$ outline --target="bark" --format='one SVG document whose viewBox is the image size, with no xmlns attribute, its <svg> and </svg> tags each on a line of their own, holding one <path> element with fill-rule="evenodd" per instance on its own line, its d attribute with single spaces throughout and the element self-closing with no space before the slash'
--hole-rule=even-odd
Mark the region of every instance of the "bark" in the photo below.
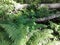
<svg viewBox="0 0 60 45">
<path fill-rule="evenodd" d="M 39 4 L 39 7 L 43 7 L 47 6 L 49 8 L 54 8 L 52 9 L 59 8 L 60 8 L 60 3 L 53 3 L 51 4 Z"/>
<path fill-rule="evenodd" d="M 59 8 L 60 10 L 60 3 L 54 3 L 52 4 L 38 4 L 38 7 L 48 7 L 50 9 L 55 9 Z M 26 8 L 30 6 L 30 4 L 21 4 L 19 3 L 15 4 L 14 2 L 14 5 L 15 9 L 19 10 L 20 8 L 20 10 L 24 8 Z"/>
<path fill-rule="evenodd" d="M 60 14 L 52 14 L 51 16 L 40 18 L 36 19 L 36 22 L 42 22 L 50 20 L 56 18 L 60 17 Z"/>
</svg>

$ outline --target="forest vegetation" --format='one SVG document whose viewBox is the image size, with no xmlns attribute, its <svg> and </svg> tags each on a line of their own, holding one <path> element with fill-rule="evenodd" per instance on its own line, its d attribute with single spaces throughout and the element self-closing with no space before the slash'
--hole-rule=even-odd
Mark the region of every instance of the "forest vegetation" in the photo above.
<svg viewBox="0 0 60 45">
<path fill-rule="evenodd" d="M 0 45 L 60 45 L 60 0 L 0 0 Z"/>
</svg>

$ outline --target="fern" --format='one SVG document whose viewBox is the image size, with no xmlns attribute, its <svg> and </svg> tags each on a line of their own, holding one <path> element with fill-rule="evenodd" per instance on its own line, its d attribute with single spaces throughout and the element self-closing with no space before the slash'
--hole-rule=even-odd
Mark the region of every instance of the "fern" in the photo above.
<svg viewBox="0 0 60 45">
<path fill-rule="evenodd" d="M 33 5 L 30 9 L 26 9 L 19 11 L 17 11 L 17 13 L 13 11 L 14 9 L 14 7 L 10 5 L 13 5 L 9 3 L 11 2 L 8 2 L 8 0 L 5 1 L 7 2 L 3 4 L 2 2 L 3 5 L 0 4 L 0 45 L 55 45 L 53 44 L 58 42 L 55 40 L 59 40 L 60 36 L 60 25 L 52 22 L 49 22 L 51 23 L 47 25 L 43 24 L 38 24 L 35 22 L 36 18 L 44 17 L 48 16 L 50 12 L 49 11 L 49 10 L 45 8 L 41 8 L 37 9 L 35 7 L 33 9 Z M 54 31 L 58 32 L 59 35 L 53 35 L 56 33 Z M 36 11 L 34 10 L 36 9 Z M 53 40 L 51 40 L 52 38 Z M 50 42 L 52 41 L 52 43 Z"/>
<path fill-rule="evenodd" d="M 38 45 L 40 43 L 40 41 L 44 40 L 44 39 L 52 38 L 53 36 L 51 33 L 53 33 L 52 29 L 50 32 L 49 29 L 44 29 L 43 31 L 40 31 L 38 30 L 37 32 L 33 33 L 33 36 L 30 38 L 30 40 L 27 42 L 27 45 Z M 42 43 L 42 42 L 41 43 Z"/>
<path fill-rule="evenodd" d="M 8 41 L 2 40 L 1 42 L 0 40 L 0 45 L 10 45 Z"/>
<path fill-rule="evenodd" d="M 26 31 L 22 26 L 21 28 L 19 27 L 21 29 L 15 29 L 17 28 L 13 25 L 9 24 L 0 24 L 4 26 L 2 27 L 5 28 L 5 32 L 6 30 L 9 35 L 9 39 L 10 37 L 13 41 L 16 40 L 14 41 L 20 40 L 20 43 L 26 36 Z M 23 35 L 23 33 L 24 33 L 24 34 Z"/>
</svg>

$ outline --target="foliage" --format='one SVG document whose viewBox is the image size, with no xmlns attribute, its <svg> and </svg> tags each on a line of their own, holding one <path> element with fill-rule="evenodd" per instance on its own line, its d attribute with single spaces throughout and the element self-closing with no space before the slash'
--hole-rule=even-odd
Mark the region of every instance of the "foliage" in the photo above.
<svg viewBox="0 0 60 45">
<path fill-rule="evenodd" d="M 53 23 L 52 20 L 51 22 L 50 20 L 48 25 L 44 24 L 38 24 L 34 21 L 38 18 L 40 18 L 49 16 L 51 13 L 49 12 L 51 11 L 47 9 L 49 8 L 42 8 L 38 7 L 40 8 L 35 8 L 34 5 L 31 5 L 31 7 L 27 9 L 24 9 L 16 12 L 12 11 L 14 10 L 13 4 L 8 3 L 10 4 L 6 3 L 1 3 L 0 6 L 0 45 L 55 45 L 55 43 L 60 45 L 59 42 L 60 42 L 59 38 L 60 40 L 60 24 Z M 7 1 L 9 0 L 5 0 Z"/>
<path fill-rule="evenodd" d="M 44 3 L 59 3 L 60 1 L 60 0 L 28 0 L 30 1 L 26 0 L 13 0 L 21 3 L 28 3 L 33 4 Z"/>
</svg>

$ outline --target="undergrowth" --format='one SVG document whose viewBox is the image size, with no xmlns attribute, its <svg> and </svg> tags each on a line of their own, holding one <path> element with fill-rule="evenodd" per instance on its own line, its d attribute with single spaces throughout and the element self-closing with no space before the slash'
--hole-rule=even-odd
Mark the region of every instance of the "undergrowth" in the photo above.
<svg viewBox="0 0 60 45">
<path fill-rule="evenodd" d="M 46 8 L 37 8 L 39 9 L 34 8 L 30 7 L 29 9 L 25 9 L 20 11 L 16 11 L 18 12 L 16 13 L 13 12 L 14 7 L 9 4 L 10 5 L 6 4 L 2 4 L 1 6 L 0 4 L 0 45 L 56 45 L 54 44 L 60 45 L 59 43 L 60 41 L 60 24 L 57 24 L 51 21 L 50 20 L 48 25 L 44 24 L 40 24 L 42 23 L 38 24 L 34 21 L 38 18 L 45 17 L 50 15 L 50 10 L 49 10 Z M 36 9 L 36 11 L 34 10 Z"/>
</svg>

